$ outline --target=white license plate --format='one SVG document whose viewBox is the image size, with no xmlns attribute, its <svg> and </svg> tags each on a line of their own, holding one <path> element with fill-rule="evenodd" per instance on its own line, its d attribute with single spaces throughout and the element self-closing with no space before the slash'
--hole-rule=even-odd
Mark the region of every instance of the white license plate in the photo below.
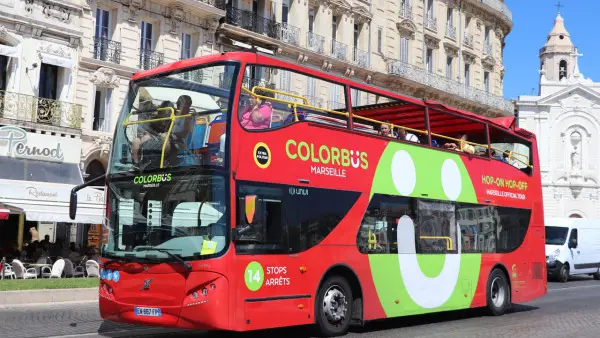
<svg viewBox="0 0 600 338">
<path fill-rule="evenodd" d="M 135 315 L 138 316 L 143 316 L 160 317 L 161 315 L 161 309 L 159 308 L 136 307 L 135 307 L 134 306 Z"/>
</svg>

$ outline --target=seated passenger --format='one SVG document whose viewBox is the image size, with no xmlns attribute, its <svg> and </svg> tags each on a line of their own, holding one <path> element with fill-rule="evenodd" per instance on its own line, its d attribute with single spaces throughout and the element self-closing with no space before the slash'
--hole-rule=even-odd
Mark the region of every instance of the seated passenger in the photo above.
<svg viewBox="0 0 600 338">
<path fill-rule="evenodd" d="M 402 128 L 399 127 L 398 129 L 399 139 L 411 142 L 420 143 L 420 142 L 417 136 L 411 133 L 406 132 L 406 130 Z"/>
<path fill-rule="evenodd" d="M 267 101 L 263 103 L 262 100 L 253 96 L 250 96 L 249 101 L 249 105 L 242 111 L 241 118 L 240 122 L 243 127 L 247 129 L 266 129 L 270 127 L 271 118 L 272 114 L 272 104 Z"/>
<path fill-rule="evenodd" d="M 386 123 L 381 124 L 380 128 L 379 133 L 380 136 L 391 137 L 393 138 L 394 136 L 393 132 L 391 130 L 391 126 L 386 120 Z"/>
<path fill-rule="evenodd" d="M 177 118 L 174 123 L 172 131 L 178 138 L 185 141 L 194 128 L 195 124 L 194 125 L 195 118 L 191 116 L 189 117 L 181 118 Z M 192 105 L 192 100 L 190 96 L 186 95 L 181 95 L 178 99 L 176 104 L 176 108 L 175 115 L 180 116 L 191 114 L 190 110 Z"/>
<path fill-rule="evenodd" d="M 170 121 L 167 120 L 163 121 L 150 122 L 148 127 L 140 138 L 134 140 L 132 146 L 132 158 L 135 164 L 142 170 L 147 170 L 160 168 L 160 164 L 164 142 Z M 165 148 L 165 166 L 169 161 L 169 155 L 171 152 L 171 145 L 169 141 Z M 156 118 L 168 117 L 168 113 L 166 111 L 162 111 L 157 114 Z"/>
<path fill-rule="evenodd" d="M 467 135 L 465 134 L 461 134 L 463 135 L 459 135 L 456 137 L 460 140 L 458 146 L 457 144 L 452 142 L 446 143 L 444 144 L 444 148 L 463 152 L 470 154 L 475 154 L 475 147 L 467 143 Z"/>
</svg>

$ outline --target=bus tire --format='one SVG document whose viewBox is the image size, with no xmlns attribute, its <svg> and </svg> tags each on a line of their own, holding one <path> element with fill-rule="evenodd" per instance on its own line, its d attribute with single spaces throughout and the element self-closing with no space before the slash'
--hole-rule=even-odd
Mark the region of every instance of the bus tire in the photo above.
<svg viewBox="0 0 600 338">
<path fill-rule="evenodd" d="M 315 328 L 319 336 L 332 337 L 342 335 L 346 333 L 349 327 L 351 321 L 353 300 L 352 291 L 350 286 L 346 279 L 340 276 L 334 275 L 325 280 L 321 285 L 317 293 L 315 312 L 316 324 Z"/>
<path fill-rule="evenodd" d="M 558 281 L 562 283 L 566 283 L 567 282 L 569 278 L 570 270 L 568 264 L 563 264 L 560 269 L 557 277 Z"/>
<path fill-rule="evenodd" d="M 490 314 L 494 316 L 501 316 L 510 308 L 511 302 L 511 288 L 506 274 L 500 269 L 496 268 L 491 273 L 488 279 L 487 286 L 487 309 Z"/>
</svg>

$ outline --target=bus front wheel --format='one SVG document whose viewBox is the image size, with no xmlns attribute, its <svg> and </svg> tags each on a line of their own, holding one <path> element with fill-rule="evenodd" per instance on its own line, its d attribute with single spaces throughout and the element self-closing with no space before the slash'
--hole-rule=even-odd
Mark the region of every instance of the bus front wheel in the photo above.
<svg viewBox="0 0 600 338">
<path fill-rule="evenodd" d="M 499 269 L 494 269 L 488 278 L 487 289 L 487 305 L 488 311 L 491 315 L 498 316 L 502 315 L 510 308 L 511 302 L 511 291 L 509 283 L 505 273 Z"/>
<path fill-rule="evenodd" d="M 348 329 L 351 320 L 353 299 L 351 287 L 344 277 L 336 276 L 331 276 L 325 280 L 319 289 L 317 295 L 316 308 L 315 306 L 316 328 L 319 335 L 330 337 L 338 336 L 346 333 Z"/>
</svg>

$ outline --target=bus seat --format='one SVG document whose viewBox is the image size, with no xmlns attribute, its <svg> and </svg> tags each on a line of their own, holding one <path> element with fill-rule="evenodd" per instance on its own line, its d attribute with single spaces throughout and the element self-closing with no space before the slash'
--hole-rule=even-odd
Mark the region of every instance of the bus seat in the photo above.
<svg viewBox="0 0 600 338">
<path fill-rule="evenodd" d="M 292 113 L 288 115 L 283 122 L 284 125 L 287 124 L 293 123 L 295 118 L 294 114 Z M 306 119 L 306 113 L 304 112 L 297 112 L 299 122 L 300 121 L 305 121 Z"/>
<path fill-rule="evenodd" d="M 226 122 L 224 114 L 220 114 L 212 121 L 209 124 L 208 136 L 207 143 L 213 143 L 217 142 L 218 143 L 222 134 L 225 133 Z"/>
<path fill-rule="evenodd" d="M 189 148 L 194 150 L 199 149 L 204 147 L 206 134 L 207 130 L 207 119 L 204 117 L 198 117 L 193 131 L 188 138 Z"/>
<path fill-rule="evenodd" d="M 281 114 L 275 113 L 272 114 L 271 124 L 271 128 L 275 128 L 281 126 L 282 122 L 283 119 Z"/>
</svg>

